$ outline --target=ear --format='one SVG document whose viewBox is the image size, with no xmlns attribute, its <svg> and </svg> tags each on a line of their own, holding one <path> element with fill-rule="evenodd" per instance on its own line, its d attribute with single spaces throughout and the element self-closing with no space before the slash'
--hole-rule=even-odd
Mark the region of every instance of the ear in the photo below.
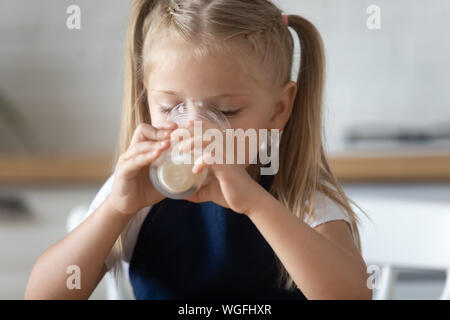
<svg viewBox="0 0 450 320">
<path fill-rule="evenodd" d="M 288 121 L 290 117 L 295 99 L 298 89 L 297 83 L 293 81 L 289 81 L 279 92 L 276 99 L 271 120 L 271 125 L 272 129 L 278 129 L 283 130 Z"/>
</svg>

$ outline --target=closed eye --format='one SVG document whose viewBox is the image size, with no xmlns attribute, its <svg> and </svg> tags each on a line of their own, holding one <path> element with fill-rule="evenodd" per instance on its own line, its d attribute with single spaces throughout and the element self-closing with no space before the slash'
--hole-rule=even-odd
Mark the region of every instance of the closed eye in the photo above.
<svg viewBox="0 0 450 320">
<path fill-rule="evenodd" d="M 234 115 L 238 114 L 241 110 L 242 109 L 237 109 L 235 110 L 221 110 L 221 113 L 228 117 L 234 116 Z"/>
<path fill-rule="evenodd" d="M 241 110 L 240 107 L 239 109 L 231 110 L 219 110 L 222 114 L 228 117 L 230 117 L 238 114 Z M 174 107 L 174 106 L 160 104 L 160 108 L 161 112 L 167 114 L 171 112 Z"/>
<path fill-rule="evenodd" d="M 170 113 L 173 108 L 172 106 L 166 105 L 160 105 L 160 110 L 161 112 L 166 114 Z"/>
</svg>

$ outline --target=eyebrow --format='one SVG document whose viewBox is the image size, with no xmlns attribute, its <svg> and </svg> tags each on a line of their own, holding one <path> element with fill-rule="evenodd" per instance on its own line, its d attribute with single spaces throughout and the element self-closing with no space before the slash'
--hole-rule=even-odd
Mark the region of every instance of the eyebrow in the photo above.
<svg viewBox="0 0 450 320">
<path fill-rule="evenodd" d="M 244 96 L 248 96 L 248 94 L 240 93 L 232 93 L 234 94 L 229 93 L 228 94 L 224 94 L 206 97 L 203 99 L 224 98 L 229 97 Z M 151 91 L 173 95 L 180 97 L 184 95 L 182 93 L 169 90 L 162 90 L 152 89 Z"/>
</svg>

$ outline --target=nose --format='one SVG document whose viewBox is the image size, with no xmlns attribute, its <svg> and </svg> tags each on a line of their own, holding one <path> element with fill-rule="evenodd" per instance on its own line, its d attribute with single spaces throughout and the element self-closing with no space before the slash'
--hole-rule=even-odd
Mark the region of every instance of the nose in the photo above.
<svg viewBox="0 0 450 320">
<path fill-rule="evenodd" d="M 207 115 L 211 114 L 210 108 L 211 108 L 208 104 L 203 101 L 189 101 L 182 103 L 179 107 L 178 112 L 183 115 L 185 119 L 190 120 L 207 120 Z"/>
<path fill-rule="evenodd" d="M 188 123 L 193 120 L 202 122 L 204 128 L 209 127 L 217 127 L 217 126 L 221 129 L 225 129 L 230 127 L 229 123 L 227 119 L 220 111 L 216 106 L 207 102 L 200 100 L 189 100 L 184 102 L 179 105 L 174 109 L 172 114 L 172 118 L 179 122 Z"/>
</svg>

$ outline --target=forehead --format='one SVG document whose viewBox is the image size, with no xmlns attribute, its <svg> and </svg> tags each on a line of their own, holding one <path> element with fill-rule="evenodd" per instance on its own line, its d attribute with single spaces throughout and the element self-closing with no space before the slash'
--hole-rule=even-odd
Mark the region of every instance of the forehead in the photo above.
<svg viewBox="0 0 450 320">
<path fill-rule="evenodd" d="M 261 90 L 261 77 L 257 69 L 253 64 L 243 59 L 243 54 L 238 50 L 233 51 L 231 50 L 222 51 L 218 50 L 200 51 L 196 48 L 185 43 L 177 43 L 171 42 L 154 48 L 146 54 L 149 56 L 145 61 L 145 69 L 144 76 L 145 85 L 148 89 L 165 90 L 169 90 L 183 93 L 190 98 L 199 98 L 207 96 L 214 96 L 226 93 L 250 93 Z"/>
</svg>

